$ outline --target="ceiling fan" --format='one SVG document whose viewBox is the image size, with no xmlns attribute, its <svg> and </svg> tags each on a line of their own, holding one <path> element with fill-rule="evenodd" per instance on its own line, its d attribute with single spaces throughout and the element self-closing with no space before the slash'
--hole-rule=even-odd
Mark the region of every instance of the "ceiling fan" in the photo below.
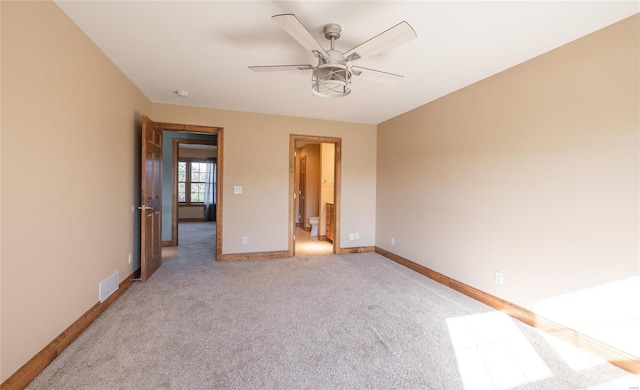
<svg viewBox="0 0 640 390">
<path fill-rule="evenodd" d="M 352 65 L 355 61 L 375 55 L 392 48 L 399 46 L 416 38 L 416 34 L 412 27 L 405 21 L 398 24 L 345 52 L 340 51 L 334 48 L 335 41 L 341 37 L 341 26 L 333 23 L 325 25 L 324 30 L 325 38 L 331 41 L 331 49 L 327 50 L 316 40 L 294 14 L 279 14 L 271 18 L 319 60 L 316 66 L 310 64 L 259 66 L 249 66 L 250 69 L 256 72 L 293 70 L 312 70 L 312 91 L 314 95 L 322 97 L 342 97 L 351 94 L 351 79 L 353 75 L 388 85 L 393 85 L 404 77 L 400 75 Z"/>
</svg>

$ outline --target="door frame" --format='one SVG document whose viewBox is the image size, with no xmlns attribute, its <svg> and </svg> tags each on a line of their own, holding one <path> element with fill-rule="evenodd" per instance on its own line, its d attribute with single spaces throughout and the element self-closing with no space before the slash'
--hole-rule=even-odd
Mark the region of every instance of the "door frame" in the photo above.
<svg viewBox="0 0 640 390">
<path fill-rule="evenodd" d="M 342 139 L 337 137 L 315 136 L 306 135 L 290 134 L 289 157 L 289 229 L 288 252 L 290 257 L 295 256 L 295 242 L 294 238 L 295 234 L 295 202 L 297 201 L 295 193 L 295 177 L 296 165 L 295 146 L 297 141 L 304 141 L 310 143 L 323 143 L 334 144 L 335 149 L 334 160 L 334 213 L 335 225 L 333 245 L 333 254 L 340 254 L 340 242 L 341 188 L 341 147 Z"/>
<path fill-rule="evenodd" d="M 216 195 L 216 257 L 217 261 L 222 254 L 223 218 L 223 164 L 224 160 L 223 145 L 223 139 L 224 129 L 219 127 L 183 124 L 160 122 L 155 122 L 161 127 L 163 131 L 174 131 L 186 133 L 199 133 L 204 134 L 217 135 L 217 143 L 218 151 L 216 177 L 217 182 Z M 172 242 L 175 237 L 177 243 L 177 207 L 173 207 L 173 199 L 172 202 Z M 177 193 L 174 188 L 172 192 L 177 203 Z M 172 181 L 177 183 L 177 177 L 172 177 Z M 173 231 L 174 227 L 175 222 L 176 233 L 174 237 Z M 174 158 L 178 157 L 174 153 Z"/>
<path fill-rule="evenodd" d="M 178 224 L 179 208 L 177 192 L 178 182 L 177 166 L 179 158 L 179 145 L 182 144 L 209 145 L 213 145 L 217 146 L 217 140 L 215 141 L 200 140 L 181 138 L 174 138 L 172 145 L 172 208 L 171 239 L 169 242 L 169 246 L 175 246 L 179 245 L 179 235 Z M 218 197 L 216 192 L 216 210 Z M 216 179 L 219 177 L 216 174 Z"/>
</svg>

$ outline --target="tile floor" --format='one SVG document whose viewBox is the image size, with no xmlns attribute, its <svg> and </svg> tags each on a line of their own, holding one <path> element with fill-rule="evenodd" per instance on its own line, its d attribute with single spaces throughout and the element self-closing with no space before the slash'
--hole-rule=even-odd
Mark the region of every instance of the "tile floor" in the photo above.
<svg viewBox="0 0 640 390">
<path fill-rule="evenodd" d="M 311 237 L 310 233 L 299 227 L 296 227 L 296 240 L 295 255 L 298 256 L 321 255 L 327 255 L 333 253 L 333 244 L 328 241 L 321 241 L 316 237 Z"/>
</svg>

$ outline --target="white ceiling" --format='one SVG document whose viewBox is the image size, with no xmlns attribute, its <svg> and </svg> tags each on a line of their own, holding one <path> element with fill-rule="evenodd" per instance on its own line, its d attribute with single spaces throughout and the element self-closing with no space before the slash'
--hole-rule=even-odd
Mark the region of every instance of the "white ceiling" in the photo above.
<svg viewBox="0 0 640 390">
<path fill-rule="evenodd" d="M 451 1 L 146 1 L 58 1 L 59 6 L 152 102 L 375 124 L 379 123 L 639 12 L 640 6 L 637 1 L 475 1 L 471 2 Z M 316 64 L 315 58 L 272 20 L 271 15 L 293 12 L 320 43 L 330 47 L 322 32 L 324 24 L 337 23 L 342 26 L 342 38 L 336 42 L 336 48 L 345 51 L 404 20 L 414 28 L 419 38 L 404 45 L 355 63 L 360 66 L 405 75 L 401 83 L 391 87 L 354 77 L 351 96 L 335 99 L 313 97 L 311 91 L 311 71 L 297 71 L 258 73 L 247 70 L 249 65 Z M 182 99 L 173 93 L 177 90 L 187 90 L 190 96 Z"/>
</svg>

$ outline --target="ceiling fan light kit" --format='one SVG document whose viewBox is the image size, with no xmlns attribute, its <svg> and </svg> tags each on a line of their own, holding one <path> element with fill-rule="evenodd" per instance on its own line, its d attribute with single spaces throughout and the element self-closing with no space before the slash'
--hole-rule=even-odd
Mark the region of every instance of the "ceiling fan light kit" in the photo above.
<svg viewBox="0 0 640 390">
<path fill-rule="evenodd" d="M 331 98 L 348 96 L 351 92 L 351 77 L 352 73 L 347 66 L 340 64 L 320 64 L 312 71 L 312 91 L 314 95 L 321 97 L 327 97 Z"/>
<path fill-rule="evenodd" d="M 361 67 L 353 67 L 352 62 L 378 54 L 384 51 L 401 45 L 417 37 L 412 27 L 404 21 L 344 53 L 334 48 L 335 41 L 341 37 L 341 26 L 333 23 L 325 25 L 324 30 L 325 38 L 331 42 L 331 50 L 326 50 L 315 39 L 301 22 L 292 14 L 273 15 L 272 19 L 318 59 L 318 63 L 315 67 L 309 64 L 299 65 L 248 66 L 251 70 L 257 72 L 291 70 L 312 70 L 312 92 L 315 96 L 331 98 L 348 96 L 351 92 L 351 81 L 353 75 L 388 85 L 393 85 L 404 77 L 396 74 Z"/>
</svg>

